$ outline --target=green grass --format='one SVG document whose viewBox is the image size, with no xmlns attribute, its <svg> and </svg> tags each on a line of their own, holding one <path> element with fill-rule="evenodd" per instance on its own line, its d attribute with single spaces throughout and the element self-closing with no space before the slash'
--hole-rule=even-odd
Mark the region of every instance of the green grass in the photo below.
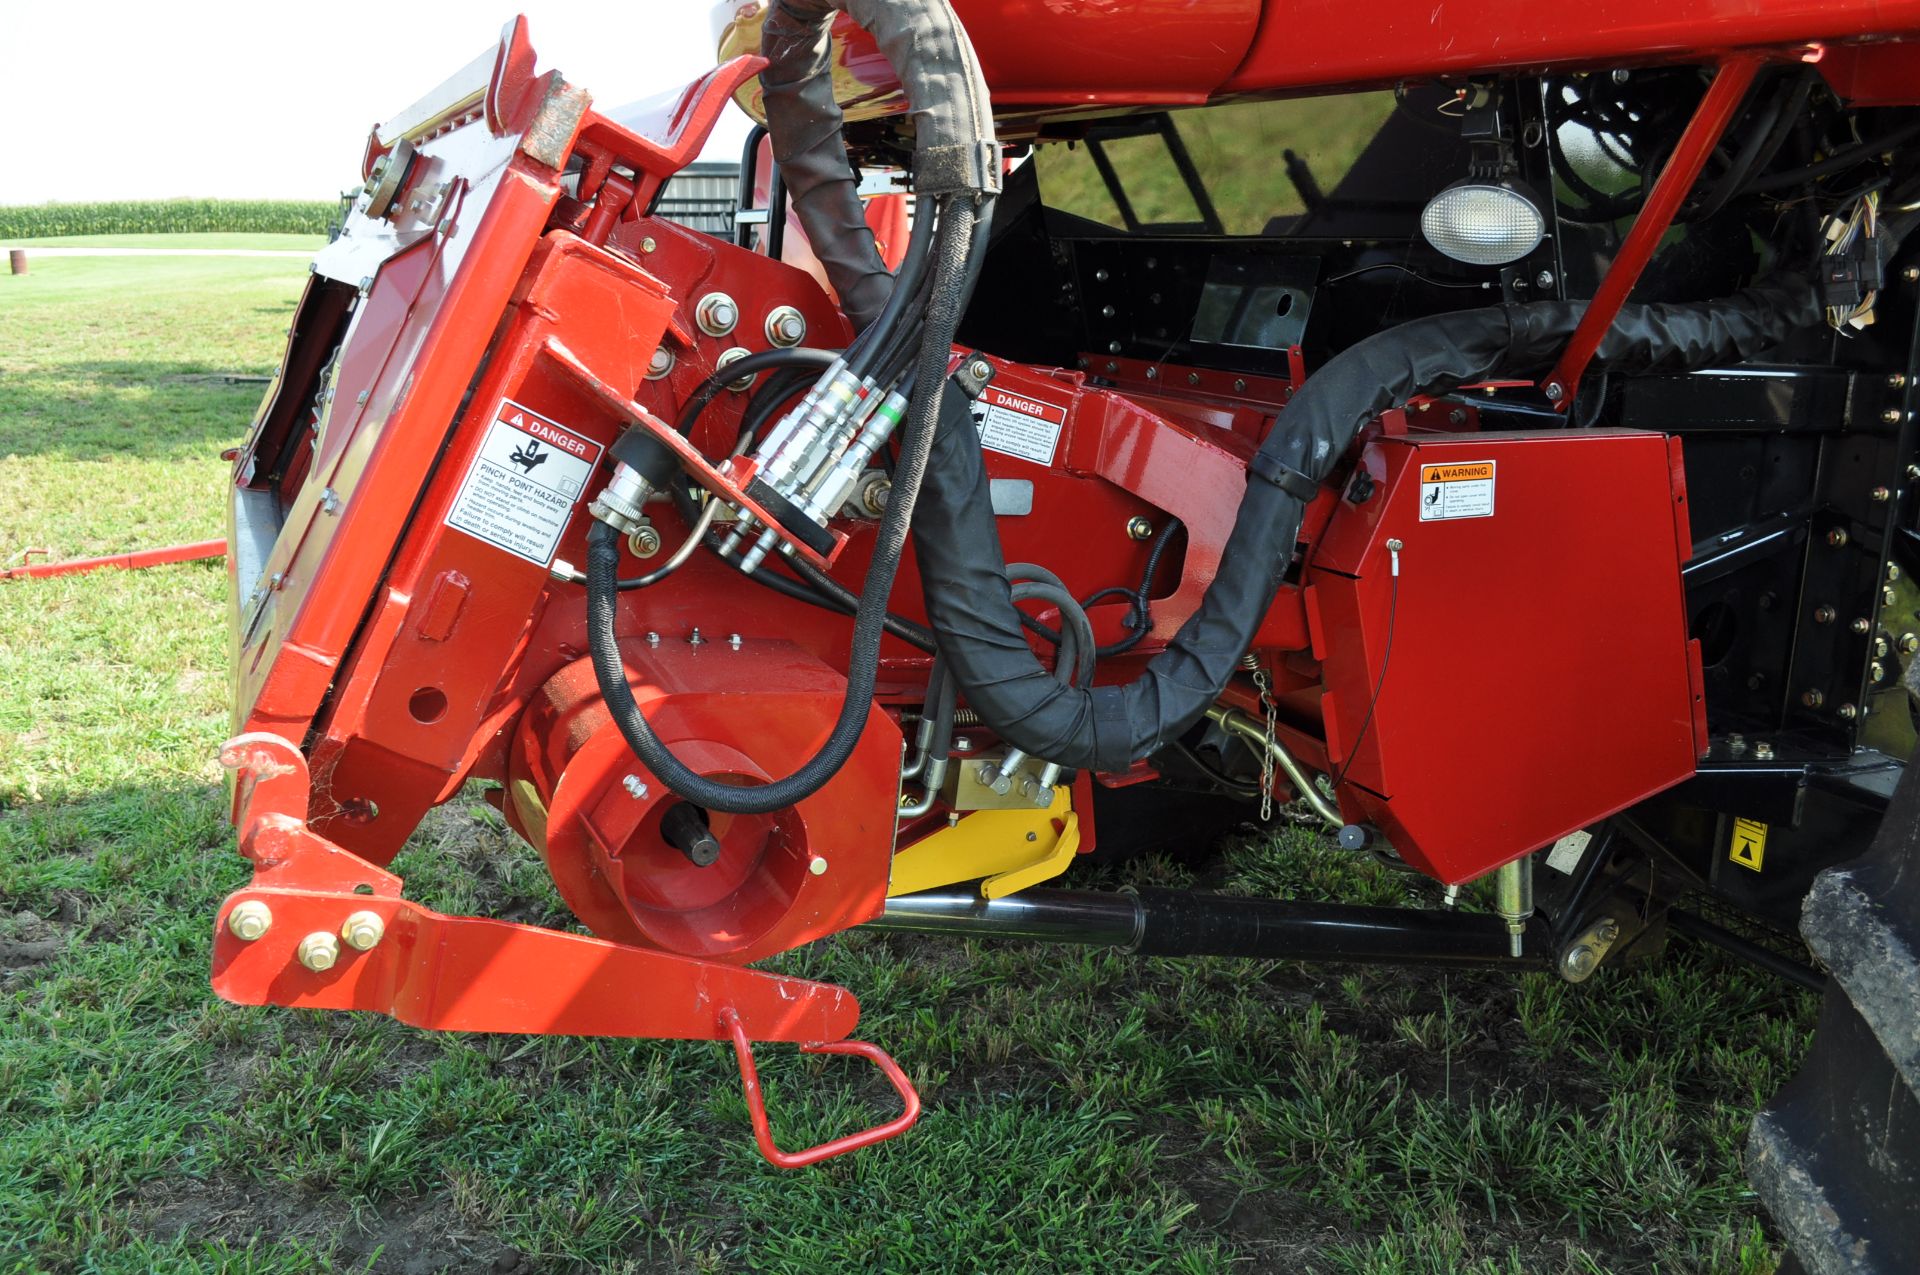
<svg viewBox="0 0 1920 1275">
<path fill-rule="evenodd" d="M 208 232 L 324 233 L 338 215 L 338 201 L 174 199 L 158 200 L 0 206 L 0 237 L 135 233 Z"/>
<path fill-rule="evenodd" d="M 325 235 L 320 233 L 198 232 L 194 233 L 129 233 L 64 235 L 33 238 L 22 237 L 3 240 L 6 246 L 27 248 L 42 247 L 129 247 L 262 250 L 315 252 L 326 243 Z"/>
<path fill-rule="evenodd" d="M 926 1097 L 926 1115 L 906 1138 L 807 1172 L 778 1173 L 754 1153 L 730 1055 L 711 1044 L 429 1035 L 378 1018 L 226 1006 L 206 988 L 211 922 L 220 898 L 243 881 L 211 756 L 225 730 L 223 571 L 203 565 L 0 586 L 0 1222 L 0 1272 L 416 1270 L 660 1271 L 1705 1272 L 1767 1275 L 1776 1259 L 1738 1165 L 1746 1120 L 1802 1056 L 1812 999 L 1697 949 L 1575 989 L 1549 978 L 1217 961 L 1138 961 L 1110 953 L 850 934 L 780 958 L 778 968 L 845 983 L 866 1005 L 861 1033 L 900 1057 Z M 213 374 L 270 369 L 304 273 L 293 260 L 73 258 L 0 282 L 0 548 L 45 544 L 69 556 L 218 534 L 223 448 L 237 442 L 259 392 Z M 567 922 L 538 858 L 470 793 L 434 814 L 396 865 L 427 904 Z M 1433 892 L 1292 833 L 1237 842 L 1202 870 L 1212 886 L 1392 903 Z M 769 1046 L 761 1054 L 780 1138 L 797 1146 L 885 1117 L 891 1096 L 870 1068 Z M 1196 869 L 1149 859 L 1089 879 L 1185 883 Z"/>
</svg>

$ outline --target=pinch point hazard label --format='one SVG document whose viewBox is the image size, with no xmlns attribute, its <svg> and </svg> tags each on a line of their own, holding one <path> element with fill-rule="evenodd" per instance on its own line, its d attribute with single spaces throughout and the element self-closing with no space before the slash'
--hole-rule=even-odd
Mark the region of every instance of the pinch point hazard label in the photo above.
<svg viewBox="0 0 1920 1275">
<path fill-rule="evenodd" d="M 446 518 L 446 524 L 542 567 L 549 565 L 575 505 L 600 456 L 601 445 L 510 401 L 503 400 Z"/>
<path fill-rule="evenodd" d="M 1487 517 L 1493 516 L 1495 504 L 1495 461 L 1483 461 L 1425 464 L 1421 466 L 1420 521 Z"/>
<path fill-rule="evenodd" d="M 990 384 L 970 406 L 983 449 L 1045 465 L 1051 465 L 1067 413 L 1065 408 L 1021 395 Z"/>
</svg>

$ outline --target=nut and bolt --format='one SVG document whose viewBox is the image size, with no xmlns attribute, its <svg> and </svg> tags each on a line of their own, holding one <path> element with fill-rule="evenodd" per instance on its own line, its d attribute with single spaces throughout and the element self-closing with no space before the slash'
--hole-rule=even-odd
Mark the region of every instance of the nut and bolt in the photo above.
<svg viewBox="0 0 1920 1275">
<path fill-rule="evenodd" d="M 1888 376 L 1887 381 L 1888 388 L 1899 389 L 1904 388 L 1907 383 L 1907 378 L 1905 374 L 1896 372 Z"/>
<path fill-rule="evenodd" d="M 1889 654 L 1891 647 L 1887 638 L 1883 636 L 1876 638 L 1873 644 L 1873 652 L 1876 657 L 1883 658 Z"/>
<path fill-rule="evenodd" d="M 1904 415 L 1901 409 L 1896 407 L 1883 410 L 1881 417 L 1884 424 L 1896 424 L 1900 423 Z"/>
<path fill-rule="evenodd" d="M 653 647 L 657 647 L 661 641 L 658 631 L 648 631 L 645 635 L 645 640 L 648 646 Z"/>
<path fill-rule="evenodd" d="M 1552 272 L 1547 270 L 1541 270 L 1535 278 L 1535 283 L 1541 288 L 1551 288 L 1554 284 L 1555 278 Z"/>
<path fill-rule="evenodd" d="M 320 501 L 323 512 L 330 515 L 336 515 L 341 507 L 340 498 L 335 490 L 329 487 L 322 490 Z"/>
<path fill-rule="evenodd" d="M 1891 499 L 1892 493 L 1890 489 L 1884 486 L 1877 486 L 1869 493 L 1871 499 L 1877 503 L 1885 503 Z"/>
<path fill-rule="evenodd" d="M 650 254 L 656 251 L 658 245 L 655 239 L 649 236 L 642 239 L 640 247 L 643 254 Z"/>
<path fill-rule="evenodd" d="M 380 942 L 384 934 L 384 921 L 378 913 L 368 910 L 353 912 L 347 917 L 341 928 L 340 935 L 347 945 L 361 952 L 370 950 Z"/>
<path fill-rule="evenodd" d="M 658 553 L 662 544 L 661 538 L 657 530 L 650 525 L 643 525 L 633 530 L 628 539 L 628 547 L 635 556 L 642 559 L 651 557 Z"/>
<path fill-rule="evenodd" d="M 1236 379 L 1233 384 L 1233 388 L 1236 393 L 1244 393 L 1247 388 L 1247 383 L 1245 379 Z"/>
<path fill-rule="evenodd" d="M 1565 388 L 1557 382 L 1549 382 L 1545 388 L 1545 395 L 1549 401 L 1558 402 L 1565 396 Z"/>
<path fill-rule="evenodd" d="M 1744 735 L 1737 733 L 1731 733 L 1726 738 L 1726 744 L 1729 754 L 1736 757 L 1745 754 L 1747 745 Z"/>
<path fill-rule="evenodd" d="M 1871 621 L 1865 617 L 1858 617 L 1851 622 L 1850 627 L 1854 634 L 1864 635 L 1871 631 Z"/>
<path fill-rule="evenodd" d="M 1764 761 L 1770 761 L 1774 759 L 1774 749 L 1771 743 L 1767 741 L 1757 741 L 1754 747 L 1754 755 L 1757 760 Z"/>
<path fill-rule="evenodd" d="M 1886 583 L 1896 583 L 1901 577 L 1901 573 L 1900 569 L 1896 563 L 1889 562 L 1886 567 Z"/>
<path fill-rule="evenodd" d="M 730 296 L 724 293 L 716 292 L 705 295 L 697 302 L 695 316 L 696 322 L 701 331 L 712 337 L 724 337 L 733 331 L 737 325 L 739 316 L 738 306 Z"/>
<path fill-rule="evenodd" d="M 815 855 L 810 858 L 808 865 L 809 873 L 814 876 L 823 876 L 829 868 L 828 860 L 823 856 Z"/>
<path fill-rule="evenodd" d="M 328 931 L 318 931 L 307 934 L 300 942 L 296 950 L 296 958 L 301 965 L 312 972 L 323 972 L 333 967 L 339 958 L 340 941 L 334 934 Z"/>
<path fill-rule="evenodd" d="M 272 925 L 272 914 L 268 904 L 258 900 L 243 900 L 232 909 L 227 918 L 227 927 L 233 936 L 245 942 L 253 942 L 264 936 Z"/>
<path fill-rule="evenodd" d="M 704 644 L 705 640 L 702 635 L 697 625 L 692 630 L 688 641 L 689 645 L 695 647 Z"/>
<path fill-rule="evenodd" d="M 1903 655 L 1911 655 L 1920 650 L 1920 635 L 1913 632 L 1905 632 L 1898 637 L 1895 648 Z"/>
<path fill-rule="evenodd" d="M 649 791 L 648 785 L 636 774 L 630 773 L 623 778 L 622 784 L 626 791 L 636 800 L 645 799 Z"/>
<path fill-rule="evenodd" d="M 723 370 L 734 363 L 749 357 L 750 353 L 745 347 L 735 346 L 723 352 L 716 360 L 716 371 Z M 753 373 L 725 383 L 725 388 L 734 393 L 739 393 L 751 388 L 755 378 Z"/>
<path fill-rule="evenodd" d="M 1824 703 L 1824 693 L 1816 688 L 1811 688 L 1803 692 L 1801 699 L 1802 704 L 1809 709 L 1819 709 Z"/>
<path fill-rule="evenodd" d="M 1153 533 L 1152 521 L 1143 516 L 1134 516 L 1127 522 L 1127 533 L 1130 538 L 1137 541 L 1143 541 L 1149 539 Z"/>
<path fill-rule="evenodd" d="M 1875 661 L 1870 664 L 1869 671 L 1870 681 L 1877 684 L 1884 680 L 1886 671 L 1884 664 L 1879 661 Z"/>
<path fill-rule="evenodd" d="M 1844 720 L 1855 720 L 1859 714 L 1857 706 L 1851 703 L 1842 703 L 1836 710 L 1837 715 Z"/>
<path fill-rule="evenodd" d="M 1159 369 L 1155 366 L 1149 366 L 1146 371 L 1146 377 L 1150 380 L 1157 380 L 1159 377 Z"/>
<path fill-rule="evenodd" d="M 651 357 L 646 375 L 647 380 L 658 380 L 667 377 L 676 366 L 676 357 L 672 351 L 664 346 L 656 348 Z"/>
<path fill-rule="evenodd" d="M 769 312 L 764 325 L 765 334 L 770 344 L 779 348 L 789 348 L 799 345 L 807 335 L 807 325 L 804 317 L 795 307 L 783 305 Z"/>
<path fill-rule="evenodd" d="M 1815 609 L 1813 616 L 1816 623 L 1825 624 L 1832 623 L 1837 615 L 1836 609 L 1830 605 L 1821 605 Z"/>
<path fill-rule="evenodd" d="M 1826 536 L 1826 542 L 1833 547 L 1844 547 L 1849 541 L 1849 535 L 1845 529 L 1837 527 L 1829 530 Z"/>
</svg>

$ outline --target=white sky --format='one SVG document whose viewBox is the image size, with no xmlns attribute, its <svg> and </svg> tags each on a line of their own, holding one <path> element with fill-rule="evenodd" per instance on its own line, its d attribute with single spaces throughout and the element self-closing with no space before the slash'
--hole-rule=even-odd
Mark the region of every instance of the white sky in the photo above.
<svg viewBox="0 0 1920 1275">
<path fill-rule="evenodd" d="M 721 0 L 627 0 L 617 5 L 505 0 L 498 6 L 412 3 L 334 6 L 194 0 L 186 4 L 26 0 L 5 5 L 0 44 L 6 51 L 0 81 L 0 204 L 187 196 L 329 199 L 358 183 L 357 167 L 370 126 L 401 111 L 495 43 L 516 10 L 526 13 L 541 72 L 556 67 L 606 108 L 645 98 L 699 77 L 716 61 L 710 14 Z M 710 151 L 735 157 L 749 121 L 731 108 Z"/>
</svg>

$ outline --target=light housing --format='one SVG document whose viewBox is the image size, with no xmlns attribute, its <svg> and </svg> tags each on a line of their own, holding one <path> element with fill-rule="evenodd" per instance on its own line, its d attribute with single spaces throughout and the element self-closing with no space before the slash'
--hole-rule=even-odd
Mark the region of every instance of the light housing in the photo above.
<svg viewBox="0 0 1920 1275">
<path fill-rule="evenodd" d="M 1421 230 L 1430 244 L 1445 256 L 1468 265 L 1501 266 L 1520 260 L 1534 251 L 1546 236 L 1546 220 L 1538 202 L 1523 184 L 1506 178 L 1493 179 L 1469 176 L 1445 188 L 1426 205 L 1421 216 Z"/>
</svg>

